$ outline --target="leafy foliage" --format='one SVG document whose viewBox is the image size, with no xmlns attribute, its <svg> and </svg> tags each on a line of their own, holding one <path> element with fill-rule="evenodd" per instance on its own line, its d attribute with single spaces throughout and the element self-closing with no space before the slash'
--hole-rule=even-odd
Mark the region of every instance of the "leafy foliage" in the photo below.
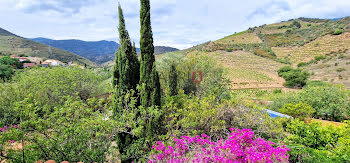
<svg viewBox="0 0 350 163">
<path fill-rule="evenodd" d="M 0 79 L 5 80 L 10 79 L 12 74 L 13 74 L 13 70 L 11 66 L 9 65 L 0 64 Z"/>
<path fill-rule="evenodd" d="M 290 87 L 299 88 L 305 86 L 308 79 L 310 75 L 308 72 L 298 68 L 296 69 L 291 68 L 289 65 L 278 70 L 278 72 L 279 76 L 284 78 L 286 80 L 285 85 L 285 86 Z"/>
<path fill-rule="evenodd" d="M 84 100 L 97 95 L 103 94 L 105 85 L 101 85 L 102 81 L 106 79 L 89 70 L 85 70 L 77 68 L 72 68 L 56 67 L 54 68 L 37 68 L 24 71 L 14 76 L 12 81 L 0 85 L 0 118 L 4 124 L 14 124 L 18 123 L 18 119 L 14 118 L 13 109 L 16 103 L 25 99 L 30 94 L 32 94 L 38 106 L 43 110 L 47 109 L 50 113 L 55 106 L 63 104 L 63 96 L 70 96 Z"/>
<path fill-rule="evenodd" d="M 278 111 L 285 114 L 289 115 L 295 118 L 300 118 L 301 120 L 305 120 L 306 118 L 310 118 L 315 111 L 311 106 L 305 103 L 300 102 L 295 104 L 292 103 L 286 104 L 281 108 Z"/>
<path fill-rule="evenodd" d="M 291 149 L 291 161 L 296 162 L 302 161 L 307 162 L 347 162 L 350 160 L 349 131 L 349 126 L 348 121 L 339 127 L 331 126 L 332 125 L 324 126 L 318 122 L 313 121 L 309 124 L 301 121 L 296 120 L 289 123 L 286 128 L 292 135 L 289 136 L 286 141 Z"/>
<path fill-rule="evenodd" d="M 20 150 L 16 150 L 10 149 L 6 150 L 6 156 L 4 156 L 7 160 L 15 162 L 34 162 L 38 160 L 48 160 L 53 158 L 57 161 L 64 161 L 77 162 L 81 161 L 88 162 L 93 162 L 95 161 L 102 162 L 106 161 L 106 152 L 109 151 L 113 137 L 117 129 L 113 123 L 113 121 L 103 121 L 104 115 L 98 112 L 94 112 L 83 103 L 77 99 L 66 97 L 64 106 L 56 107 L 53 112 L 42 115 L 39 114 L 42 110 L 35 100 L 32 95 L 30 95 L 22 101 L 17 103 L 14 110 L 21 121 L 19 128 L 14 128 L 0 135 L 1 144 L 8 144 L 14 142 L 25 142 L 26 145 L 24 149 Z M 1 153 L 4 152 L 2 148 Z"/>
<path fill-rule="evenodd" d="M 321 82 L 310 82 L 301 92 L 297 93 L 291 93 L 284 95 L 286 96 L 281 96 L 275 99 L 273 104 L 270 106 L 273 110 L 277 110 L 281 108 L 286 104 L 291 103 L 297 103 L 301 102 L 309 105 L 315 109 L 315 114 L 314 112 L 313 117 L 327 119 L 331 120 L 340 121 L 344 120 L 349 113 L 350 104 L 349 97 L 349 92 L 343 87 Z"/>
</svg>

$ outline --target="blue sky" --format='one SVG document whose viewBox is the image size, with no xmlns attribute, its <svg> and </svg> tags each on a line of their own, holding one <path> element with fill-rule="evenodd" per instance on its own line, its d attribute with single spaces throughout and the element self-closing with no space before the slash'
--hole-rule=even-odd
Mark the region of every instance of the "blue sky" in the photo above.
<svg viewBox="0 0 350 163">
<path fill-rule="evenodd" d="M 151 0 L 151 11 L 153 32 L 155 45 L 159 45 L 170 46 L 182 49 L 186 48 L 211 40 L 215 40 L 231 34 L 245 30 L 250 27 L 262 25 L 300 17 L 334 18 L 350 16 L 350 0 Z M 118 40 L 117 25 L 117 5 L 119 1 L 123 8 L 128 30 L 132 39 L 137 43 L 139 39 L 139 0 L 25 0 L 0 0 L 0 27 L 4 28 L 12 32 L 21 36 L 30 38 L 39 37 L 45 37 L 55 39 L 80 39 L 88 41 L 107 40 Z"/>
</svg>

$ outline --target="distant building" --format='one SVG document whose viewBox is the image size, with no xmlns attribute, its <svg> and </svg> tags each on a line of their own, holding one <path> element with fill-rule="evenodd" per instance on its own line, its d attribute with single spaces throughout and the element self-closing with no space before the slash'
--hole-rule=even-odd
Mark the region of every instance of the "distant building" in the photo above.
<svg viewBox="0 0 350 163">
<path fill-rule="evenodd" d="M 25 68 L 29 68 L 37 66 L 36 65 L 36 63 L 24 63 L 23 66 Z"/>
<path fill-rule="evenodd" d="M 43 62 L 43 59 L 38 57 L 28 57 L 28 60 L 33 63 L 40 64 Z"/>
<path fill-rule="evenodd" d="M 26 57 L 21 57 L 13 56 L 12 54 L 11 58 L 18 59 L 19 59 L 20 62 L 23 62 L 28 60 L 28 58 Z"/>
<path fill-rule="evenodd" d="M 49 67 L 49 63 L 45 62 L 42 62 L 41 66 L 42 64 L 42 67 Z"/>
<path fill-rule="evenodd" d="M 49 65 L 50 66 L 59 66 L 64 65 L 64 63 L 60 61 L 51 59 L 47 59 L 49 60 L 45 60 L 45 62 L 41 64 L 43 65 L 44 63 Z"/>
</svg>

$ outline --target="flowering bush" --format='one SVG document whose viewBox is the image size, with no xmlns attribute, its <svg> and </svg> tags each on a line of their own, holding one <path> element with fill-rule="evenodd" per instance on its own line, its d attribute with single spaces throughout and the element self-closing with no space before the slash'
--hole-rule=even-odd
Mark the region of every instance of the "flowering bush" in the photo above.
<svg viewBox="0 0 350 163">
<path fill-rule="evenodd" d="M 288 162 L 289 156 L 287 153 L 288 149 L 283 145 L 279 147 L 274 147 L 274 142 L 266 141 L 260 138 L 253 140 L 254 134 L 250 129 L 237 129 L 231 128 L 232 133 L 228 136 L 226 140 L 222 139 L 216 142 L 212 142 L 208 136 L 203 134 L 200 136 L 192 137 L 186 136 L 182 136 L 181 139 L 174 138 L 172 144 L 167 147 L 160 141 L 155 145 L 151 147 L 160 153 L 151 156 L 150 163 L 159 162 L 268 162 L 266 163 L 275 162 Z"/>
</svg>

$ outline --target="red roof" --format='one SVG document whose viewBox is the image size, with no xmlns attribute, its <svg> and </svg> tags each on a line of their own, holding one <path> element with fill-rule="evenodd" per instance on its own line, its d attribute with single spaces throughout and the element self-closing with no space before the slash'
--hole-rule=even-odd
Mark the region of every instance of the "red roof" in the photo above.
<svg viewBox="0 0 350 163">
<path fill-rule="evenodd" d="M 28 68 L 36 66 L 36 64 L 34 63 L 24 63 L 23 66 L 24 68 Z"/>
</svg>

